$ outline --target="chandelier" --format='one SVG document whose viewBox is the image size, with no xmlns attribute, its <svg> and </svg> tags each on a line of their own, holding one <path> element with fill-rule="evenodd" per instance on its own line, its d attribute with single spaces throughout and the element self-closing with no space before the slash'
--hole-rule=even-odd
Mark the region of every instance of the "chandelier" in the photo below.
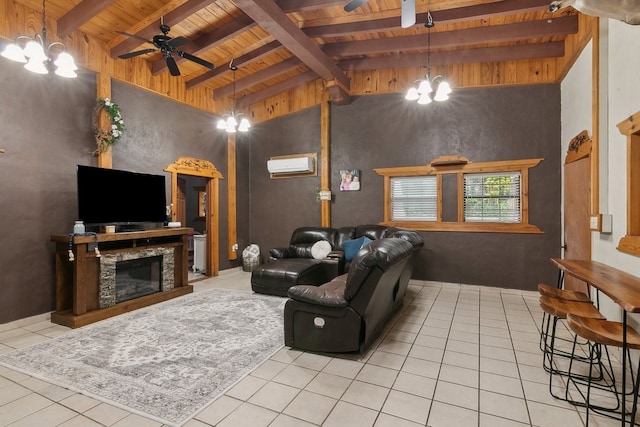
<svg viewBox="0 0 640 427">
<path fill-rule="evenodd" d="M 40 74 L 47 74 L 52 71 L 56 74 L 63 77 L 72 78 L 78 77 L 75 72 L 78 68 L 75 63 L 73 58 L 67 51 L 66 44 L 56 41 L 46 46 L 46 39 L 47 31 L 46 26 L 45 1 L 43 0 L 42 7 L 42 20 L 43 24 L 42 35 L 36 33 L 33 37 L 25 36 L 18 36 L 13 43 L 7 45 L 0 55 L 8 59 L 19 62 L 24 63 L 24 67 L 28 70 Z"/>
<path fill-rule="evenodd" d="M 435 25 L 430 12 L 427 13 L 427 21 L 424 26 L 428 28 L 427 61 L 427 72 L 425 78 L 417 81 L 409 89 L 405 97 L 408 101 L 417 101 L 418 104 L 428 104 L 434 101 L 444 101 L 449 99 L 449 95 L 452 91 L 449 84 L 442 75 L 437 75 L 431 79 L 431 28 Z"/>
<path fill-rule="evenodd" d="M 236 131 L 247 132 L 251 126 L 249 120 L 241 114 L 236 114 L 236 78 L 235 73 L 238 68 L 233 65 L 233 60 L 230 61 L 229 68 L 233 73 L 233 106 L 230 114 L 226 114 L 217 122 L 217 129 L 224 130 L 229 133 L 235 133 Z"/>
</svg>

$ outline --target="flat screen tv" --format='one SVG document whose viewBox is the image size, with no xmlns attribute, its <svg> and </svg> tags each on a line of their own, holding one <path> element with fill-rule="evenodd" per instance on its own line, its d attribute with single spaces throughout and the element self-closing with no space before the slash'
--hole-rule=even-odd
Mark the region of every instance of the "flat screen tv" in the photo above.
<svg viewBox="0 0 640 427">
<path fill-rule="evenodd" d="M 77 165 L 77 185 L 78 219 L 83 221 L 88 225 L 116 225 L 134 228 L 149 223 L 163 223 L 166 219 L 166 197 L 165 176 L 112 169 Z"/>
</svg>

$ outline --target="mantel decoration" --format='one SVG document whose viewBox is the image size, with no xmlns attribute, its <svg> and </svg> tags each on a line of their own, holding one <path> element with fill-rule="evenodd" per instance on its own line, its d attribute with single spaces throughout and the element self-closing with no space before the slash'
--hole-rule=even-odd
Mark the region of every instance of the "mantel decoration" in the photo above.
<svg viewBox="0 0 640 427">
<path fill-rule="evenodd" d="M 124 121 L 118 105 L 114 103 L 108 98 L 98 98 L 95 105 L 92 120 L 92 129 L 94 130 L 97 147 L 95 154 L 103 153 L 116 143 L 121 138 L 124 131 Z M 103 110 L 106 112 L 110 119 L 111 124 L 109 129 L 101 129 L 98 124 L 100 114 Z"/>
</svg>

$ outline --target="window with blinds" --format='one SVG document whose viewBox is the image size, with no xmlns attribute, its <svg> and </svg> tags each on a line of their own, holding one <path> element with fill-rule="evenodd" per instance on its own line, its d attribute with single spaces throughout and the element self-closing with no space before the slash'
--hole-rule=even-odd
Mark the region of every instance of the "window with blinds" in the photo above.
<svg viewBox="0 0 640 427">
<path fill-rule="evenodd" d="M 464 174 L 464 222 L 483 222 L 516 223 L 521 222 L 521 172 L 501 172 L 499 173 L 484 173 Z"/>
<path fill-rule="evenodd" d="M 391 199 L 391 216 L 393 221 L 436 221 L 438 209 L 437 202 L 437 180 L 435 176 L 409 176 L 407 177 L 394 177 L 390 179 Z"/>
</svg>

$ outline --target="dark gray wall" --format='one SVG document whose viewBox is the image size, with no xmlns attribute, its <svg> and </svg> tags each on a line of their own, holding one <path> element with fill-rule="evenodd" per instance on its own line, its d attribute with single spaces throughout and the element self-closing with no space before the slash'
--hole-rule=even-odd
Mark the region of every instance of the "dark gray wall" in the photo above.
<svg viewBox="0 0 640 427">
<path fill-rule="evenodd" d="M 71 232 L 77 212 L 75 170 L 75 165 L 90 163 L 95 145 L 90 128 L 90 115 L 95 99 L 95 76 L 84 74 L 74 80 L 67 80 L 54 75 L 38 75 L 27 71 L 19 64 L 0 58 L 0 147 L 6 150 L 0 157 L 0 190 L 2 205 L 0 212 L 0 323 L 53 310 L 54 296 L 53 245 L 50 241 L 50 235 Z"/>
<path fill-rule="evenodd" d="M 521 87 L 456 90 L 448 102 L 422 106 L 406 102 L 401 95 L 360 96 L 347 106 L 331 106 L 331 185 L 334 197 L 331 207 L 332 226 L 337 227 L 383 221 L 383 178 L 374 172 L 375 168 L 423 165 L 442 155 L 460 154 L 475 162 L 535 158 L 545 158 L 540 165 L 530 170 L 529 187 L 530 222 L 543 230 L 545 234 L 520 234 L 424 232 L 425 245 L 414 274 L 417 279 L 487 285 L 534 290 L 538 282 L 554 282 L 557 273 L 548 258 L 559 256 L 560 238 L 560 159 L 560 90 L 558 84 Z M 251 236 L 266 253 L 270 247 L 286 245 L 293 229 L 301 225 L 319 225 L 320 207 L 315 203 L 314 194 L 320 178 L 295 178 L 270 181 L 264 166 L 269 156 L 320 150 L 319 107 L 296 115 L 261 125 L 261 138 L 252 148 Z M 359 169 L 361 173 L 361 191 L 339 192 L 339 169 Z M 450 212 L 455 203 L 445 195 L 444 205 Z"/>
<path fill-rule="evenodd" d="M 54 245 L 50 241 L 50 235 L 70 233 L 77 214 L 76 189 L 76 164 L 96 166 L 95 144 L 90 122 L 96 95 L 95 75 L 84 72 L 79 79 L 69 80 L 54 76 L 41 76 L 25 71 L 21 65 L 0 58 L 0 147 L 7 151 L 0 155 L 0 192 L 3 206 L 0 212 L 0 235 L 2 240 L 0 256 L 0 324 L 54 310 L 55 295 L 54 282 Z M 227 136 L 215 129 L 215 116 L 114 80 L 112 87 L 112 97 L 122 110 L 126 126 L 125 134 L 113 151 L 113 166 L 117 169 L 163 174 L 167 177 L 167 194 L 170 198 L 170 174 L 163 172 L 164 168 L 183 155 L 209 160 L 226 176 L 227 166 Z M 227 248 L 227 197 L 226 182 L 222 179 L 220 189 L 220 248 Z M 226 259 L 226 251 L 221 251 L 220 268 L 226 269 L 240 264 Z M 239 179 L 239 191 L 247 192 L 247 179 Z M 241 204 L 245 210 L 248 203 L 245 196 Z M 243 224 L 242 232 L 248 236 L 247 226 Z M 240 159 L 246 165 L 248 160 Z"/>
</svg>

